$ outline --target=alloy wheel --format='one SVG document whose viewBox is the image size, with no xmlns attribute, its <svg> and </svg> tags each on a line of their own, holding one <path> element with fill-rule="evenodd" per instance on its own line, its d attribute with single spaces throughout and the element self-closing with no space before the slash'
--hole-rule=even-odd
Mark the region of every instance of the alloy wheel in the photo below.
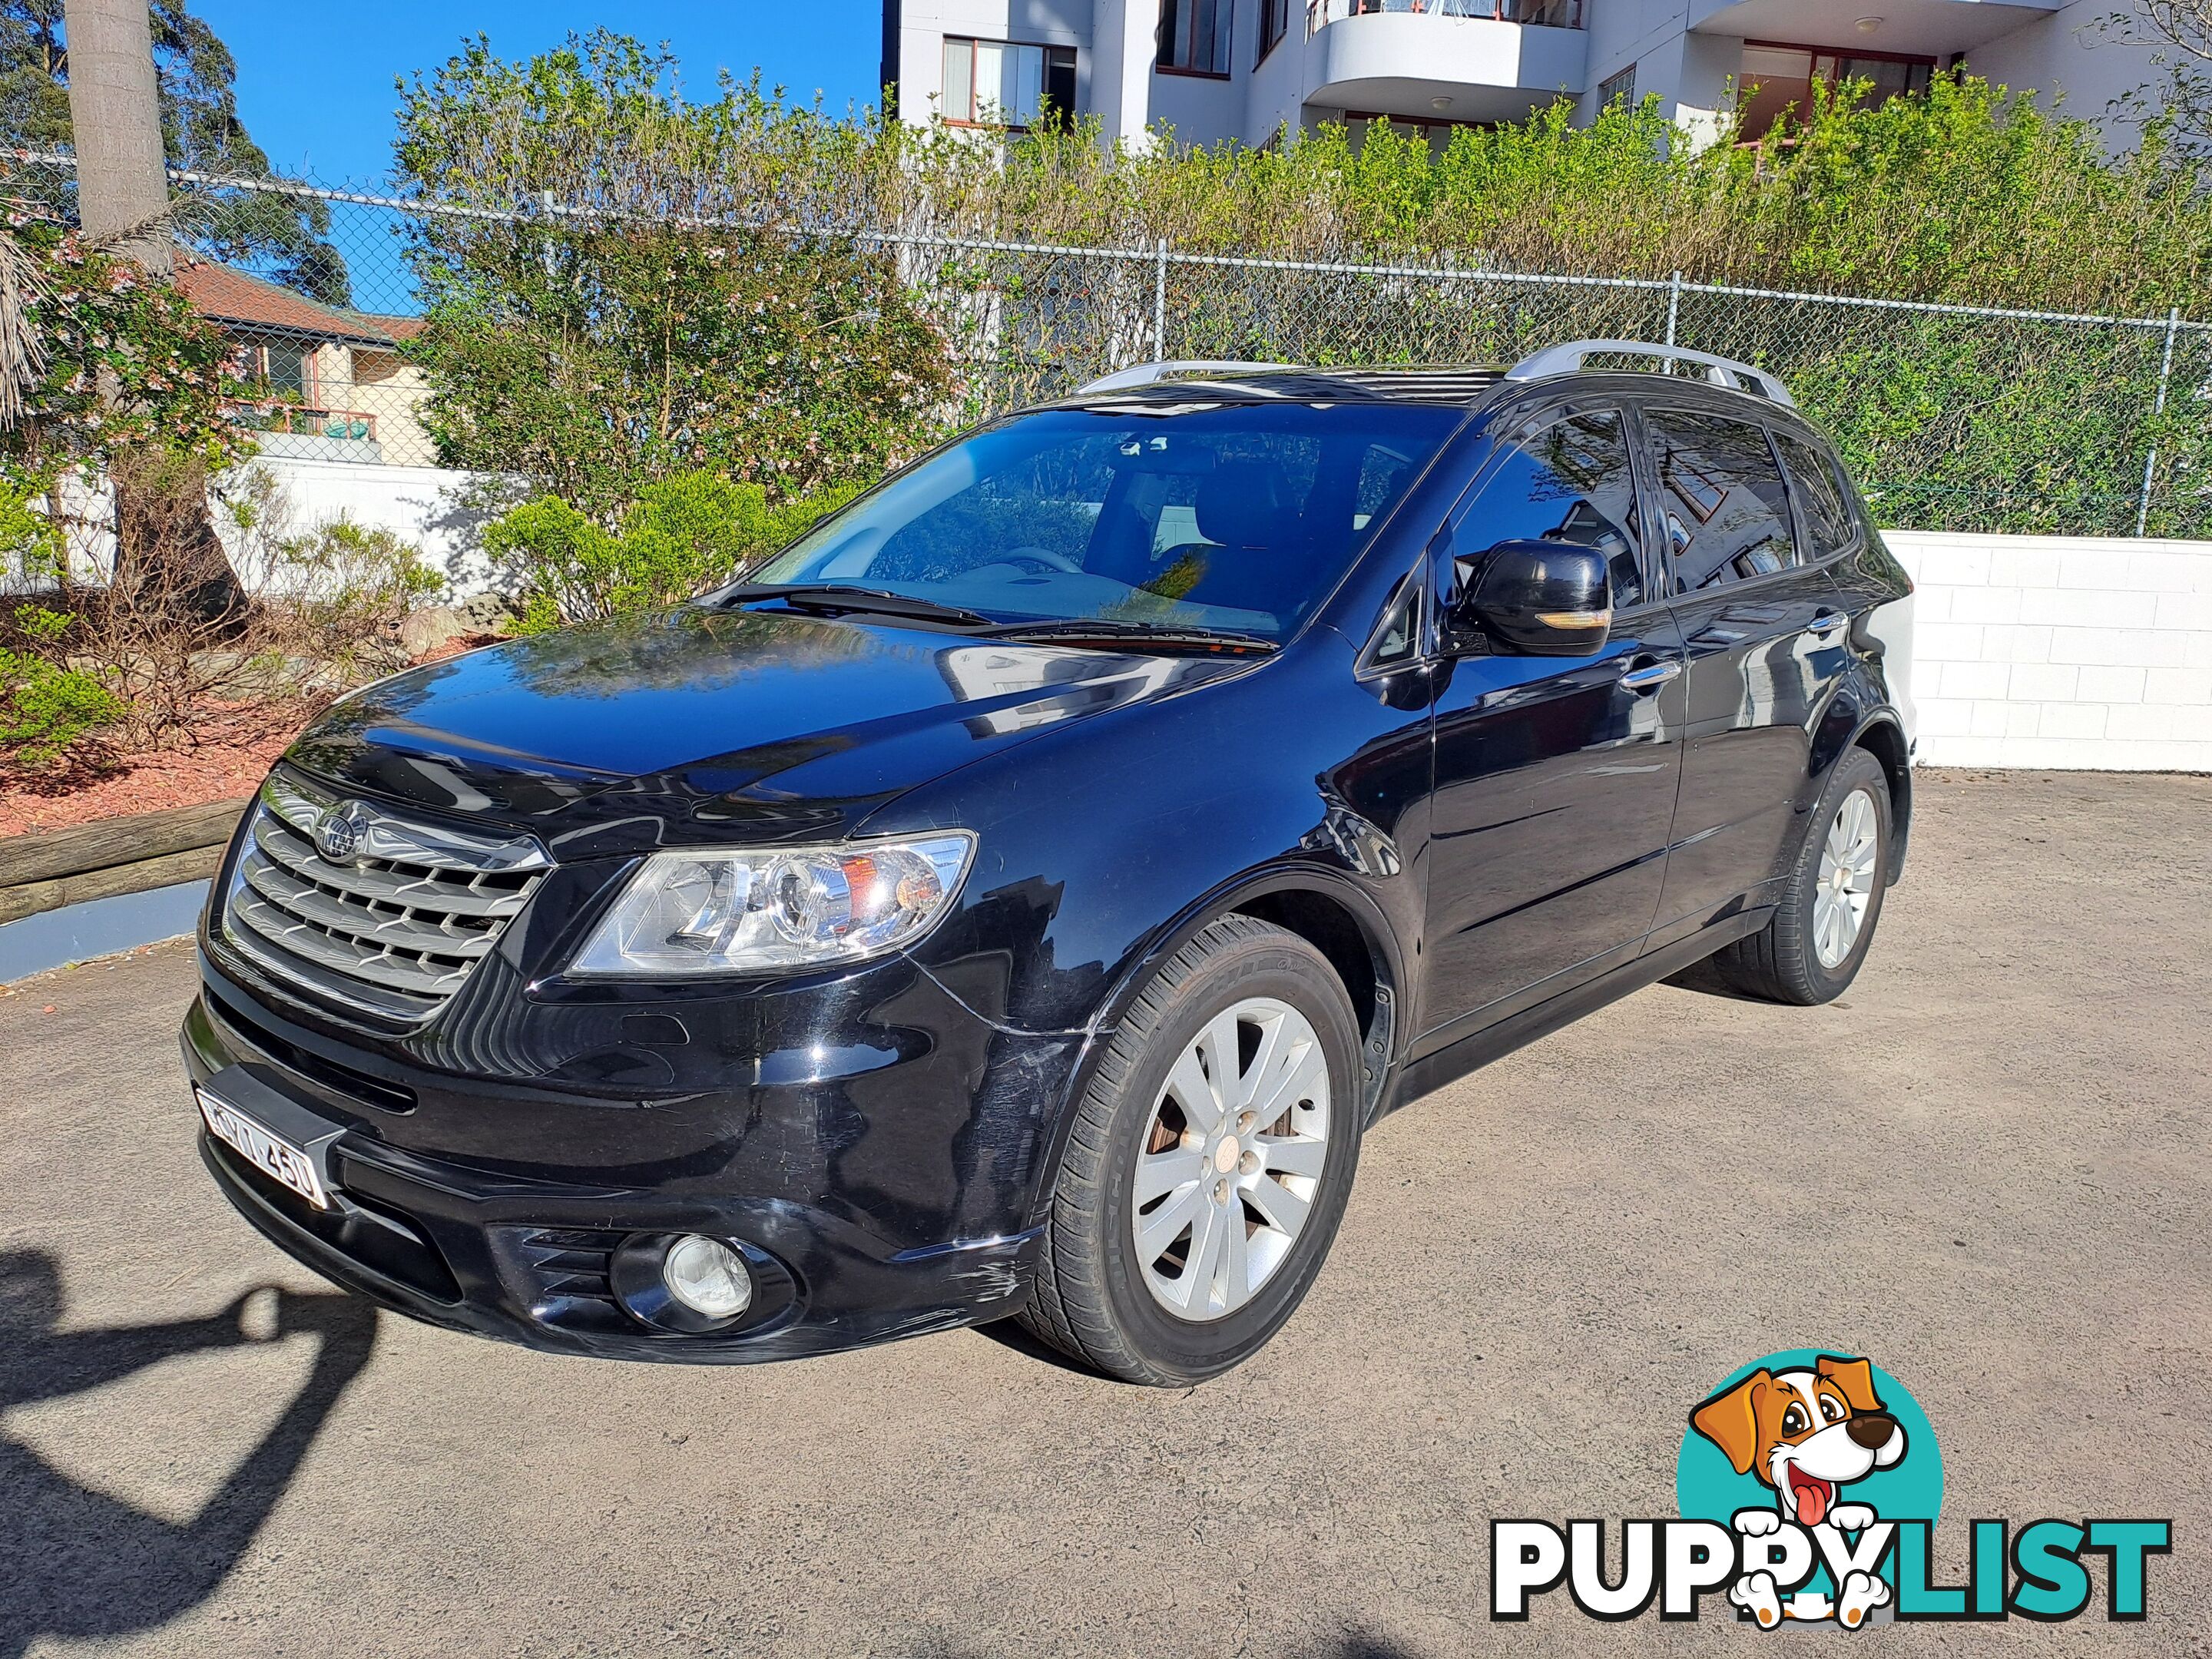
<svg viewBox="0 0 2212 1659">
<path fill-rule="evenodd" d="M 1311 1213 L 1326 1161 L 1331 1106 L 1327 1058 L 1313 1026 L 1302 1012 L 1282 1000 L 1265 997 L 1243 1000 L 1212 1018 L 1177 1058 L 1156 1100 L 1135 1160 L 1131 1227 L 1145 1285 L 1158 1305 L 1176 1317 L 1196 1322 L 1219 1319 L 1245 1305 L 1285 1261 Z"/>
<path fill-rule="evenodd" d="M 1874 801 L 1864 789 L 1854 789 L 1839 805 L 1822 845 L 1814 897 L 1813 938 L 1816 955 L 1822 967 L 1833 970 L 1850 957 L 1861 933 L 1874 890 L 1879 849 L 1879 818 Z"/>
</svg>

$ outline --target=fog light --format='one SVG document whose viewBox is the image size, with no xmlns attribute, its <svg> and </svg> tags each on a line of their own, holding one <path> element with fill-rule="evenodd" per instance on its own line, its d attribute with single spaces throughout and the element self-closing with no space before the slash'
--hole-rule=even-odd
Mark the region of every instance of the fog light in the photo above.
<svg viewBox="0 0 2212 1659">
<path fill-rule="evenodd" d="M 709 1319 L 727 1319 L 743 1312 L 752 1297 L 750 1277 L 743 1258 L 727 1245 L 702 1236 L 684 1236 L 670 1244 L 662 1263 L 661 1276 L 669 1292 L 680 1304 Z"/>
</svg>

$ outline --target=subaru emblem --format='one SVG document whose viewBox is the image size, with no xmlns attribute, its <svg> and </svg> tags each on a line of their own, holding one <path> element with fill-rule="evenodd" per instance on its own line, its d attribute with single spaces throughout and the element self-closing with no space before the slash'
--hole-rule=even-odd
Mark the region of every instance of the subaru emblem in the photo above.
<svg viewBox="0 0 2212 1659">
<path fill-rule="evenodd" d="M 351 862 L 358 851 L 366 825 L 367 810 L 357 800 L 325 812 L 316 823 L 312 839 L 321 859 L 334 865 Z"/>
</svg>

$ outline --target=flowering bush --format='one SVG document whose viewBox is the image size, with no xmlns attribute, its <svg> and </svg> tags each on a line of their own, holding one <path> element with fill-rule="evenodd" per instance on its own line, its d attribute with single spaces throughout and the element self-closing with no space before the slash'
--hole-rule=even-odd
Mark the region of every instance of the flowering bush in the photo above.
<svg viewBox="0 0 2212 1659">
<path fill-rule="evenodd" d="M 30 257 L 42 288 L 29 304 L 30 324 L 46 351 L 40 376 L 27 395 L 27 414 L 10 430 L 0 430 L 0 550 L 34 563 L 58 555 L 52 517 L 28 510 L 74 469 L 89 483 L 120 452 L 154 449 L 192 458 L 204 469 L 220 468 L 238 458 L 241 441 L 222 416 L 229 344 L 218 327 L 196 313 L 180 292 L 128 261 L 88 247 L 76 233 L 16 216 L 4 229 Z"/>
<path fill-rule="evenodd" d="M 798 537 L 819 516 L 853 497 L 859 485 L 832 486 L 771 506 L 763 484 L 689 471 L 648 484 L 609 529 L 557 496 L 545 496 L 516 507 L 486 526 L 483 544 L 522 600 L 525 611 L 518 631 L 536 632 L 568 623 L 674 605 L 750 569 Z"/>
<path fill-rule="evenodd" d="M 855 235 L 852 204 L 811 197 L 805 169 L 765 164 L 793 145 L 848 143 L 843 127 L 782 106 L 752 86 L 726 85 L 716 101 L 691 104 L 666 86 L 667 60 L 617 37 L 597 35 L 521 65 L 498 61 L 480 41 L 404 94 L 395 154 L 398 175 L 432 196 L 502 204 L 556 198 L 561 209 L 540 217 L 428 216 L 416 222 L 410 258 L 426 303 L 426 329 L 409 347 L 432 387 L 423 419 L 449 465 L 522 476 L 594 520 L 609 523 L 654 481 L 695 471 L 757 483 L 771 502 L 879 471 L 927 446 L 951 399 L 948 347 L 889 249 Z M 764 164 L 743 179 L 720 164 L 744 153 Z"/>
</svg>

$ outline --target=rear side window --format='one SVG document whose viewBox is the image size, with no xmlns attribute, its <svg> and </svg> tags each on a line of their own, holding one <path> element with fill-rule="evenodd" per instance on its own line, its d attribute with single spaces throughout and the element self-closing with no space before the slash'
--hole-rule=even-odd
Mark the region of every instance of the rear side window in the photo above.
<svg viewBox="0 0 2212 1659">
<path fill-rule="evenodd" d="M 1808 443 L 1790 433 L 1774 434 L 1797 505 L 1808 544 L 1808 556 L 1812 562 L 1823 561 L 1846 550 L 1855 539 L 1852 529 L 1853 518 L 1833 465 Z"/>
<path fill-rule="evenodd" d="M 1624 610 L 1644 602 L 1633 473 L 1621 415 L 1616 410 L 1594 410 L 1541 422 L 1516 434 L 1456 536 L 1461 556 L 1505 540 L 1535 539 L 1570 542 L 1604 554 L 1611 574 L 1613 605 Z"/>
<path fill-rule="evenodd" d="M 1764 428 L 1748 422 L 1679 410 L 1655 410 L 1647 415 L 1662 489 L 1662 503 L 1677 592 L 1694 592 L 1784 570 L 1801 562 L 1793 534 L 1787 492 Z"/>
</svg>

